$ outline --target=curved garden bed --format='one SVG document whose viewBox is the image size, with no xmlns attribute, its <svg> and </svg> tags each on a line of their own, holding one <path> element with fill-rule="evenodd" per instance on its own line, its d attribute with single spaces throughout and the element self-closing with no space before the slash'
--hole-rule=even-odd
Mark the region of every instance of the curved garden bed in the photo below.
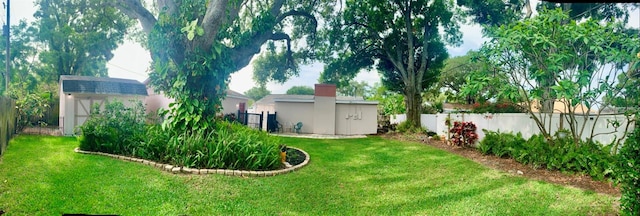
<svg viewBox="0 0 640 216">
<path fill-rule="evenodd" d="M 156 163 L 156 162 L 143 159 L 112 154 L 100 152 L 84 151 L 77 148 L 74 149 L 75 152 L 85 154 L 100 155 L 115 158 L 122 160 L 136 162 L 155 167 L 167 172 L 186 174 L 218 174 L 230 176 L 255 177 L 262 177 L 279 175 L 295 171 L 307 165 L 310 159 L 309 154 L 299 148 L 291 147 L 287 147 L 288 154 L 294 153 L 296 156 L 286 160 L 291 166 L 284 169 L 265 171 L 230 170 L 228 169 L 198 169 L 185 167 L 175 166 L 168 164 Z M 301 160 L 302 155 L 305 159 Z"/>
</svg>

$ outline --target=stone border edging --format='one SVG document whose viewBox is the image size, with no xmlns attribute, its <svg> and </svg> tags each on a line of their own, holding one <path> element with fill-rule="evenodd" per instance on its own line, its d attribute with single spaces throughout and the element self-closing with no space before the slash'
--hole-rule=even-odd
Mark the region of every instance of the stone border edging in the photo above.
<svg viewBox="0 0 640 216">
<path fill-rule="evenodd" d="M 310 159 L 310 157 L 308 153 L 298 148 L 287 146 L 287 148 L 292 148 L 301 151 L 306 157 L 304 161 L 297 165 L 283 169 L 278 170 L 264 171 L 231 170 L 227 169 L 196 169 L 192 168 L 175 166 L 168 164 L 157 163 L 153 161 L 125 156 L 99 152 L 83 151 L 77 147 L 73 150 L 77 153 L 107 156 L 126 161 L 137 162 L 160 169 L 164 171 L 176 174 L 178 173 L 187 174 L 219 174 L 228 176 L 251 177 L 266 177 L 289 173 L 299 169 L 307 165 Z"/>
</svg>

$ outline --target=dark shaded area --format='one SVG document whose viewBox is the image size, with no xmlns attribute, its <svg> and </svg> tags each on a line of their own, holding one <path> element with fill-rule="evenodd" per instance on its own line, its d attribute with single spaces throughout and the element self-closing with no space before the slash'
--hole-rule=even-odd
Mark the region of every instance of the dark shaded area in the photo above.
<svg viewBox="0 0 640 216">
<path fill-rule="evenodd" d="M 306 159 L 306 157 L 304 153 L 296 149 L 291 148 L 287 148 L 286 150 L 287 154 L 286 158 L 286 162 L 293 166 L 300 164 Z"/>
</svg>

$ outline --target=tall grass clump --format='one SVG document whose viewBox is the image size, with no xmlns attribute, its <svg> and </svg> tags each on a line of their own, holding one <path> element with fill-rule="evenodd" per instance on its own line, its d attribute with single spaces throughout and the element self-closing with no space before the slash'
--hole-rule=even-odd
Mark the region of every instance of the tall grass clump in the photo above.
<svg viewBox="0 0 640 216">
<path fill-rule="evenodd" d="M 178 133 L 156 126 L 150 127 L 147 133 L 147 138 L 134 153 L 136 157 L 174 164 L 180 166 L 198 168 L 216 168 L 250 170 L 271 170 L 276 169 L 280 166 L 279 159 L 279 139 L 264 132 L 252 129 L 237 123 L 217 120 L 215 130 L 207 132 L 201 130 Z"/>
<path fill-rule="evenodd" d="M 98 106 L 92 107 L 92 113 L 89 118 L 79 129 L 80 150 L 93 151 L 137 157 L 158 162 L 193 168 L 256 170 L 274 170 L 280 167 L 279 139 L 264 132 L 252 129 L 237 123 L 220 120 L 216 121 L 214 128 L 210 130 L 187 130 L 183 132 L 177 132 L 169 127 L 162 127 L 156 124 L 146 124 L 144 111 L 141 102 L 130 108 L 126 107 L 120 102 L 105 103 L 105 110 L 100 110 Z"/>
</svg>

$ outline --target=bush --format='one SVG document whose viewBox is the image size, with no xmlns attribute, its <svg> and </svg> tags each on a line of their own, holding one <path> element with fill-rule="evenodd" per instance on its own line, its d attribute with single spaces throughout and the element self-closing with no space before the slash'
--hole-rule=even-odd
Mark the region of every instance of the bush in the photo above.
<svg viewBox="0 0 640 216">
<path fill-rule="evenodd" d="M 619 183 L 621 184 L 622 194 L 620 201 L 621 211 L 623 215 L 640 215 L 640 139 L 640 129 L 636 124 L 636 127 L 631 135 L 626 140 L 624 145 L 620 150 L 618 154 L 617 172 L 616 176 Z"/>
<path fill-rule="evenodd" d="M 140 144 L 144 139 L 146 132 L 144 107 L 141 102 L 137 102 L 131 107 L 125 107 L 123 103 L 118 101 L 106 102 L 104 111 L 101 111 L 98 104 L 94 104 L 91 109 L 90 117 L 78 128 L 80 135 L 79 139 L 80 143 L 80 149 L 88 151 L 97 151 L 101 152 L 125 155 L 132 155 L 134 148 Z"/>
<path fill-rule="evenodd" d="M 450 139 L 453 144 L 457 146 L 461 146 L 466 147 L 474 145 L 478 138 L 478 136 L 475 131 L 476 131 L 476 125 L 471 122 L 454 122 L 453 127 L 448 131 L 452 134 Z"/>
<path fill-rule="evenodd" d="M 563 137 L 556 134 L 554 137 L 554 142 L 549 142 L 541 135 L 535 135 L 526 140 L 519 134 L 494 132 L 485 130 L 485 138 L 479 143 L 479 150 L 484 154 L 491 154 L 501 157 L 507 157 L 512 158 L 521 163 L 526 164 L 530 164 L 536 167 L 545 167 L 550 170 L 558 170 L 568 172 L 575 172 L 588 174 L 595 179 L 601 180 L 607 178 L 611 178 L 613 173 L 612 169 L 615 164 L 616 160 L 614 156 L 610 154 L 610 147 L 601 145 L 593 142 L 582 142 L 576 145 L 572 139 L 568 137 Z"/>
<path fill-rule="evenodd" d="M 421 127 L 415 127 L 410 124 L 409 121 L 404 121 L 397 125 L 395 129 L 399 132 L 402 133 L 423 133 L 427 130 Z"/>
</svg>

